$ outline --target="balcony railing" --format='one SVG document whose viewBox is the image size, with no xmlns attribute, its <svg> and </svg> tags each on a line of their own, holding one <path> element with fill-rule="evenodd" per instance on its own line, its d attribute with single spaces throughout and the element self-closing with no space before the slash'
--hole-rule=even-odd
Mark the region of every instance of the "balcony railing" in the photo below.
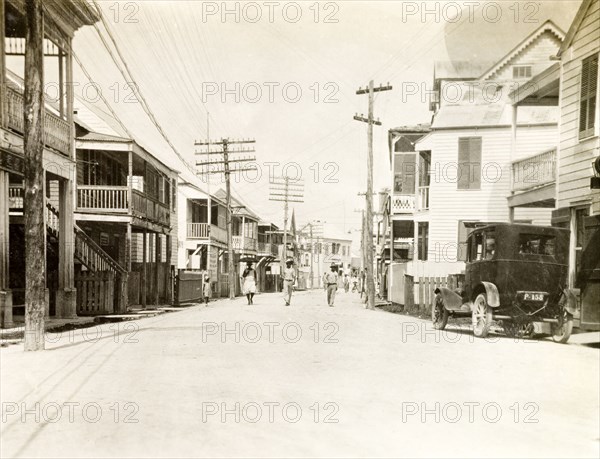
<svg viewBox="0 0 600 459">
<path fill-rule="evenodd" d="M 192 239 L 208 239 L 210 235 L 210 225 L 207 223 L 187 223 L 187 238 Z"/>
<path fill-rule="evenodd" d="M 23 209 L 23 203 L 24 189 L 22 185 L 9 185 L 9 208 L 14 209 Z"/>
<path fill-rule="evenodd" d="M 128 186 L 105 186 L 77 185 L 77 209 L 83 211 L 106 212 L 129 212 L 128 191 Z"/>
<path fill-rule="evenodd" d="M 512 191 L 519 191 L 534 188 L 552 183 L 556 181 L 556 148 L 545 151 L 527 158 L 512 162 Z"/>
<path fill-rule="evenodd" d="M 70 152 L 71 131 L 69 123 L 46 109 L 44 116 L 44 142 L 46 146 L 54 149 L 63 154 L 68 156 Z M 7 127 L 20 134 L 24 134 L 24 120 L 23 116 L 24 104 L 24 99 L 23 95 L 14 89 L 6 86 L 3 91 L 6 96 L 6 117 Z"/>
<path fill-rule="evenodd" d="M 417 195 L 418 203 L 418 210 L 428 210 L 429 208 L 429 186 L 420 186 L 418 189 L 418 197 Z"/>
<path fill-rule="evenodd" d="M 258 242 L 258 246 L 257 244 L 259 254 L 265 256 L 278 256 L 278 249 L 276 244 L 269 243 L 265 242 Z"/>
<path fill-rule="evenodd" d="M 210 236 L 211 240 L 217 241 L 223 243 L 223 244 L 227 244 L 227 230 L 220 227 L 213 224 L 212 224 L 210 228 Z"/>
<path fill-rule="evenodd" d="M 241 236 L 233 236 L 233 245 L 234 249 L 238 250 L 253 251 L 257 251 L 257 241 L 248 237 L 244 238 Z M 243 240 L 243 245 L 241 244 Z"/>
<path fill-rule="evenodd" d="M 393 195 L 391 200 L 392 206 L 391 204 L 393 214 L 409 214 L 415 211 L 415 195 Z"/>
<path fill-rule="evenodd" d="M 143 218 L 165 225 L 169 225 L 170 221 L 170 212 L 168 206 L 153 199 L 141 192 L 134 189 L 132 192 L 132 212 L 134 216 Z"/>
</svg>

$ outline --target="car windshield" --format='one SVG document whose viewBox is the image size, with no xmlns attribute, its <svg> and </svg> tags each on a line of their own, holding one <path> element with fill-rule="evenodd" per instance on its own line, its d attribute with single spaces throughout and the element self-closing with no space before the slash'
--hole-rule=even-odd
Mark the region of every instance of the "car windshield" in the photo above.
<svg viewBox="0 0 600 459">
<path fill-rule="evenodd" d="M 555 256 L 555 236 L 548 236 L 529 234 L 521 234 L 519 238 L 519 253 L 522 255 L 548 255 Z"/>
</svg>

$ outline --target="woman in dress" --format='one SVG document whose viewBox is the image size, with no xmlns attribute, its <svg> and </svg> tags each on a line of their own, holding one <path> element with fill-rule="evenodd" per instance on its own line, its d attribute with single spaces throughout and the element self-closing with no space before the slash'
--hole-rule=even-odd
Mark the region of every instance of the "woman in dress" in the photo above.
<svg viewBox="0 0 600 459">
<path fill-rule="evenodd" d="M 246 296 L 248 301 L 248 305 L 253 305 L 253 297 L 256 292 L 256 271 L 252 266 L 252 262 L 247 262 L 247 266 L 242 275 L 243 281 L 243 292 Z"/>
</svg>

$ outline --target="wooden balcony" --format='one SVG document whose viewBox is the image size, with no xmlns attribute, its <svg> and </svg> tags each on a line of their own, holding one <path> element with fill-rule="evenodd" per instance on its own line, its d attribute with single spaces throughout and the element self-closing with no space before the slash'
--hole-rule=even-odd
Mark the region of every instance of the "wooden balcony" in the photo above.
<svg viewBox="0 0 600 459">
<path fill-rule="evenodd" d="M 227 230 L 215 225 L 211 225 L 210 230 L 210 234 L 211 240 L 217 241 L 223 243 L 223 244 L 227 244 Z"/>
<path fill-rule="evenodd" d="M 110 213 L 129 213 L 128 190 L 128 186 L 101 186 L 77 185 L 77 209 L 81 211 L 107 212 Z"/>
<path fill-rule="evenodd" d="M 24 189 L 22 185 L 9 185 L 9 209 L 23 209 L 23 203 Z"/>
<path fill-rule="evenodd" d="M 392 214 L 412 214 L 415 210 L 415 195 L 393 195 L 391 199 Z"/>
<path fill-rule="evenodd" d="M 257 250 L 259 255 L 266 256 L 272 256 L 277 257 L 278 255 L 278 249 L 276 244 L 262 242 L 258 242 L 257 245 Z"/>
<path fill-rule="evenodd" d="M 210 236 L 210 225 L 207 223 L 187 223 L 187 239 L 208 239 Z"/>
<path fill-rule="evenodd" d="M 158 201 L 151 198 L 138 190 L 132 189 L 132 214 L 137 217 L 143 218 L 160 224 L 168 226 L 170 222 L 170 212 L 168 206 Z"/>
<path fill-rule="evenodd" d="M 241 236 L 233 236 L 233 246 L 235 250 L 248 251 L 257 251 L 257 243 L 256 239 L 244 238 Z"/>
<path fill-rule="evenodd" d="M 71 131 L 69 123 L 48 110 L 45 110 L 44 117 L 44 142 L 45 146 L 53 149 L 66 156 L 70 156 Z M 6 127 L 20 135 L 24 135 L 24 120 L 23 116 L 24 104 L 24 98 L 22 94 L 15 89 L 5 86 L 3 93 L 6 97 L 5 112 Z"/>
<path fill-rule="evenodd" d="M 556 148 L 554 148 L 517 161 L 512 162 L 512 186 L 511 188 L 513 192 L 532 189 L 555 183 L 556 179 Z"/>
</svg>

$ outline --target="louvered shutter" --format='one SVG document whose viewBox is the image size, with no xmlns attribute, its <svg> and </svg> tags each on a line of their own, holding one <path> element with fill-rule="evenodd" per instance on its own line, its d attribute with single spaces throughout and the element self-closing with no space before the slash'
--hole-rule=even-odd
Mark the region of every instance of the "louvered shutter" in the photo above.
<svg viewBox="0 0 600 459">
<path fill-rule="evenodd" d="M 582 65 L 580 94 L 580 103 L 579 136 L 581 138 L 587 137 L 593 135 L 594 131 L 596 115 L 596 104 L 598 69 L 598 54 L 583 60 Z"/>
</svg>

